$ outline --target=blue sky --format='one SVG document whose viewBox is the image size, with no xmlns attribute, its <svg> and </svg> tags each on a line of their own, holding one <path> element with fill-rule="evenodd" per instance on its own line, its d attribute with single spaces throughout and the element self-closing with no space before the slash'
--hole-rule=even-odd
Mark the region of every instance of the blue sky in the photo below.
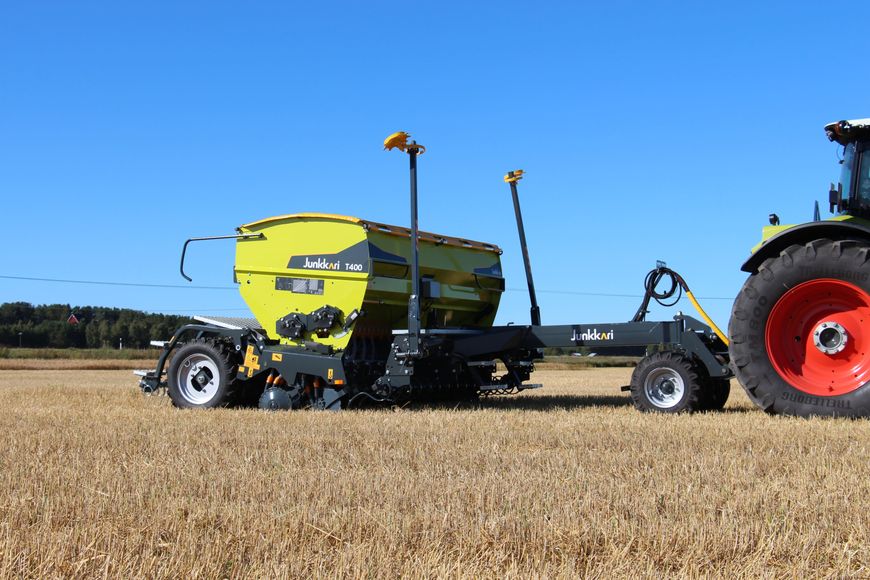
<svg viewBox="0 0 870 580">
<path fill-rule="evenodd" d="M 528 177 L 519 185 L 544 323 L 614 321 L 630 319 L 640 299 L 564 293 L 640 294 L 643 277 L 659 258 L 683 274 L 718 323 L 726 325 L 732 300 L 746 277 L 739 268 L 773 210 L 787 223 L 806 221 L 838 172 L 835 147 L 825 139 L 821 126 L 832 120 L 869 116 L 866 46 L 858 25 L 870 16 L 867 4 L 730 2 L 460 3 L 6 2 L 0 18 L 0 198 L 3 202 L 6 250 L 0 253 L 0 275 L 184 285 L 177 269 L 180 246 L 186 237 L 232 233 L 237 225 L 271 215 L 308 211 L 342 213 L 394 224 L 407 224 L 407 163 L 401 154 L 382 152 L 382 139 L 397 129 L 408 131 L 429 149 L 420 162 L 420 228 L 497 243 L 502 247 L 507 286 L 498 322 L 528 320 L 527 295 L 508 188 L 501 179 L 506 170 L 524 168 Z M 244 304 L 234 290 L 115 287 L 1 279 L 0 301 L 105 305 L 175 313 L 243 314 Z M 198 286 L 232 286 L 232 242 L 193 246 L 188 269 Z M 654 318 L 673 314 L 656 308 Z"/>
</svg>

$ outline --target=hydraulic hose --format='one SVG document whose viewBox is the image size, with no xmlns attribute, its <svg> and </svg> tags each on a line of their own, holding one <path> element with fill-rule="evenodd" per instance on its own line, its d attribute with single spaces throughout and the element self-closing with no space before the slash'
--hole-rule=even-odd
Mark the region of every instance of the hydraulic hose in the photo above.
<svg viewBox="0 0 870 580">
<path fill-rule="evenodd" d="M 632 321 L 637 322 L 645 320 L 650 300 L 654 300 L 661 305 L 667 307 L 675 305 L 682 296 L 683 290 L 694 307 L 703 319 L 723 342 L 728 347 L 729 340 L 723 331 L 714 323 L 701 306 L 691 291 L 683 276 L 661 264 L 647 274 L 644 283 L 645 294 L 641 304 Z M 667 290 L 657 291 L 658 284 L 667 278 L 671 283 Z M 667 301 L 676 295 L 672 301 Z"/>
</svg>

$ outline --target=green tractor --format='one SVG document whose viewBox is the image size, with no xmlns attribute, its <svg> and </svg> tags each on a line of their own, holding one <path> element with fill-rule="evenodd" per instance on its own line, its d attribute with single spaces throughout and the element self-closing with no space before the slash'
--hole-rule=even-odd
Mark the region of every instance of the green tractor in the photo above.
<svg viewBox="0 0 870 580">
<path fill-rule="evenodd" d="M 832 123 L 825 127 L 828 138 L 843 147 L 839 184 L 830 186 L 829 201 L 832 218 L 821 220 L 817 209 L 814 221 L 798 225 L 779 225 L 777 215 L 771 214 L 771 226 L 764 228 L 763 239 L 741 269 L 750 274 L 734 303 L 729 326 L 731 363 L 736 376 L 753 402 L 769 413 L 802 416 L 819 415 L 861 417 L 870 416 L 870 118 Z"/>
</svg>

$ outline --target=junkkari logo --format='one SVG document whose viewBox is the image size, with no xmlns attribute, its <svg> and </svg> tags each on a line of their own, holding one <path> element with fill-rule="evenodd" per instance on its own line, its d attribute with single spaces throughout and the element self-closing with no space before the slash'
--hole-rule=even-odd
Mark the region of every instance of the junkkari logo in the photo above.
<svg viewBox="0 0 870 580">
<path fill-rule="evenodd" d="M 303 268 L 307 269 L 330 270 L 339 270 L 340 266 L 340 261 L 330 262 L 323 258 L 318 258 L 314 260 L 309 259 L 309 257 L 305 257 Z"/>
<path fill-rule="evenodd" d="M 576 327 L 573 331 L 571 341 L 599 341 L 614 340 L 614 331 L 612 330 L 608 332 L 600 332 L 595 328 L 580 333 Z"/>
</svg>

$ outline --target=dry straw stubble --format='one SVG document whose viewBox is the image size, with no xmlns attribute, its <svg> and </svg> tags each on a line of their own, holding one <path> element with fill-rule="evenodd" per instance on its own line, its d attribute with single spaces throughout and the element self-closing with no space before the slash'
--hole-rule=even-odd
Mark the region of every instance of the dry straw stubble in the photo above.
<svg viewBox="0 0 870 580">
<path fill-rule="evenodd" d="M 759 412 L 737 391 L 724 413 L 672 417 L 637 413 L 617 387 L 627 381 L 631 369 L 571 371 L 543 370 L 535 377 L 547 386 L 537 392 L 470 405 L 322 413 L 306 411 L 268 414 L 254 410 L 178 411 L 163 397 L 141 397 L 129 372 L 130 371 L 6 370 L 0 378 L 0 575 L 37 577 L 98 575 L 163 577 L 366 576 L 643 576 L 678 575 L 867 576 L 870 572 L 870 544 L 864 500 L 870 493 L 870 422 L 776 418 Z"/>
</svg>

